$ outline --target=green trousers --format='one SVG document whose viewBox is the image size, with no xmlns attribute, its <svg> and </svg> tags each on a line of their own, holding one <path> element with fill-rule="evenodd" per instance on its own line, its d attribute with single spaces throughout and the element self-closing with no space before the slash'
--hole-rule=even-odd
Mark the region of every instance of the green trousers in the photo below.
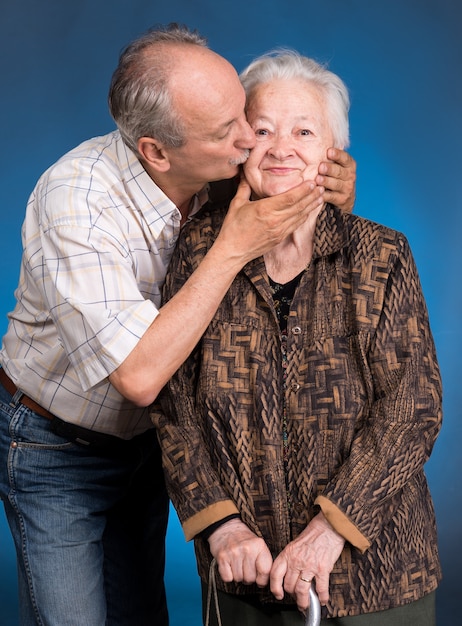
<svg viewBox="0 0 462 626">
<path fill-rule="evenodd" d="M 222 626 L 304 626 L 304 617 L 295 609 L 267 610 L 256 602 L 245 600 L 237 596 L 218 591 L 218 600 Z M 326 619 L 321 620 L 321 626 L 435 626 L 436 622 L 435 611 L 435 591 L 419 600 L 407 605 L 383 611 L 349 617 Z M 218 626 L 218 622 L 213 599 L 213 593 L 210 609 L 209 623 L 206 625 L 207 593 L 208 589 L 203 583 L 202 590 L 203 622 L 205 626 Z"/>
</svg>

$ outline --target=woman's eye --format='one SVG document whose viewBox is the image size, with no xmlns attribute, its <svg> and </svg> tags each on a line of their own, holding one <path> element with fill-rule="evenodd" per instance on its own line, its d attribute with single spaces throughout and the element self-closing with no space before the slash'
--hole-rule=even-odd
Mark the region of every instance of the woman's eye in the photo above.
<svg viewBox="0 0 462 626">
<path fill-rule="evenodd" d="M 310 130 L 306 129 L 302 129 L 300 132 L 301 135 L 304 136 L 308 136 L 312 134 Z"/>
<path fill-rule="evenodd" d="M 258 136 L 264 136 L 268 135 L 268 131 L 265 129 L 256 129 L 255 131 L 255 135 Z"/>
</svg>

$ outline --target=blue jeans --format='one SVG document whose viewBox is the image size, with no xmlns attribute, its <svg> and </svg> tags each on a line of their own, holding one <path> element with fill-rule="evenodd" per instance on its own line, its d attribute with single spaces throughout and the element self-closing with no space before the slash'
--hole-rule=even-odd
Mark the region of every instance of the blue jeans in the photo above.
<svg viewBox="0 0 462 626">
<path fill-rule="evenodd" d="M 50 421 L 13 400 L 11 395 L 0 384 L 0 493 L 16 548 L 18 562 L 20 626 L 153 626 L 167 626 L 168 620 L 164 586 L 165 538 L 169 506 L 162 472 L 160 454 L 155 432 L 150 431 L 122 445 L 123 450 L 113 454 L 98 454 L 52 433 Z"/>
</svg>

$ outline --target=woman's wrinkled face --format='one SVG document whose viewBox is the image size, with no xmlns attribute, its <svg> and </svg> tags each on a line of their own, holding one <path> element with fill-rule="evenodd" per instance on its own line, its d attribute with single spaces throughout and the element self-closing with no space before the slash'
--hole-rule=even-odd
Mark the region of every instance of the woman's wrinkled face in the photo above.
<svg viewBox="0 0 462 626">
<path fill-rule="evenodd" d="M 247 111 L 247 119 L 256 136 L 256 144 L 244 166 L 245 175 L 253 191 L 253 196 L 259 198 L 271 196 L 285 191 L 299 184 L 304 180 L 314 180 L 317 174 L 319 163 L 326 160 L 326 149 L 334 144 L 322 91 L 314 85 L 299 79 L 279 79 L 259 86 L 255 89 L 249 101 Z"/>
</svg>

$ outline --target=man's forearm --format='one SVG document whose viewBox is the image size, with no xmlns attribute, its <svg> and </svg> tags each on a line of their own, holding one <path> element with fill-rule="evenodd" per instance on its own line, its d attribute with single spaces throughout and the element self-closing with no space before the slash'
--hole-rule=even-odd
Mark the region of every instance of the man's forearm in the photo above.
<svg viewBox="0 0 462 626">
<path fill-rule="evenodd" d="M 110 376 L 110 380 L 123 396 L 141 406 L 147 406 L 153 402 L 162 388 L 189 355 L 202 336 L 241 266 L 235 259 L 224 259 L 218 248 L 212 247 L 200 265 L 174 297 L 161 308 L 159 314 L 122 365 Z"/>
<path fill-rule="evenodd" d="M 248 261 L 259 256 L 275 245 L 303 223 L 311 211 L 317 209 L 322 202 L 322 188 L 315 187 L 313 183 L 306 182 L 283 194 L 255 202 L 248 202 L 249 188 L 242 185 L 231 205 L 217 239 L 199 266 L 170 301 L 161 308 L 159 314 L 124 362 L 110 375 L 109 380 L 123 396 L 140 406 L 147 406 L 153 402 L 164 385 L 189 355 L 202 336 L 236 275 Z"/>
</svg>

